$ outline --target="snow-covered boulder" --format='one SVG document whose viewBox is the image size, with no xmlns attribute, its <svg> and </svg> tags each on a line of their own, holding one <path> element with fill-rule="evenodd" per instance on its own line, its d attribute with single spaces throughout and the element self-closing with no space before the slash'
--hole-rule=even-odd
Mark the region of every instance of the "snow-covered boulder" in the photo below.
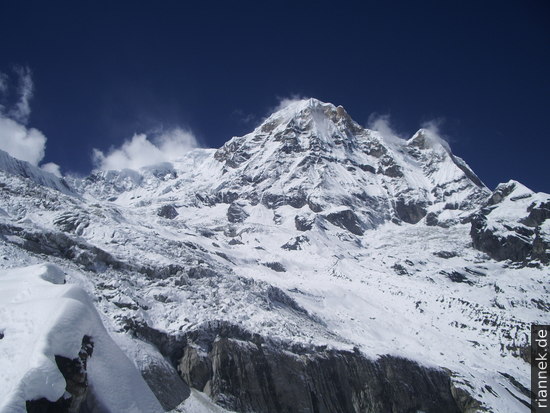
<svg viewBox="0 0 550 413">
<path fill-rule="evenodd" d="M 162 412 L 162 408 L 136 368 L 117 346 L 106 331 L 92 302 L 81 288 L 66 283 L 61 269 L 51 264 L 42 264 L 27 267 L 15 268 L 0 271 L 0 328 L 3 334 L 0 345 L 0 412 L 25 412 L 28 407 L 56 409 L 61 412 L 78 411 L 82 405 L 91 411 L 110 412 Z"/>
</svg>

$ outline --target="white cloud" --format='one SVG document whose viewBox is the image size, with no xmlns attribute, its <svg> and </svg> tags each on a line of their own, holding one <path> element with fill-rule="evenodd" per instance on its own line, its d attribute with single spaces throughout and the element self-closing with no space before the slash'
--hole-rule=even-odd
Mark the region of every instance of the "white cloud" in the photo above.
<svg viewBox="0 0 550 413">
<path fill-rule="evenodd" d="M 179 128 L 176 128 L 162 134 L 153 140 L 159 146 L 160 150 L 166 155 L 168 159 L 172 160 L 176 159 L 182 155 L 199 146 L 198 142 L 194 135 L 188 131 L 183 130 Z"/>
<path fill-rule="evenodd" d="M 7 107 L 0 105 L 0 149 L 5 151 L 15 158 L 26 161 L 34 165 L 38 165 L 44 157 L 47 139 L 42 132 L 34 128 L 28 128 L 26 125 L 31 112 L 30 104 L 33 94 L 33 83 L 30 69 L 26 67 L 19 67 L 14 69 L 14 71 L 18 77 L 16 91 L 17 100 Z M 5 74 L 0 72 L 0 96 L 5 98 L 10 90 L 9 77 Z M 52 164 L 48 164 L 45 169 L 60 175 L 59 167 L 54 168 Z"/>
<path fill-rule="evenodd" d="M 390 117 L 387 113 L 382 115 L 374 113 L 369 116 L 368 123 L 368 128 L 372 130 L 377 131 L 387 142 L 394 143 L 402 143 L 403 139 L 401 135 L 396 132 L 391 125 L 390 121 Z"/>
<path fill-rule="evenodd" d="M 41 165 L 41 169 L 42 169 L 47 172 L 51 173 L 57 176 L 58 177 L 62 177 L 61 171 L 60 170 L 60 166 L 52 162 L 51 162 Z"/>
<path fill-rule="evenodd" d="M 107 154 L 98 149 L 94 149 L 93 154 L 93 160 L 97 168 L 103 170 L 138 169 L 142 167 L 152 165 L 163 162 L 172 162 L 191 150 L 199 146 L 197 140 L 190 132 L 177 128 L 156 136 L 149 140 L 145 134 L 136 134 L 130 140 L 126 140 L 119 148 L 111 148 Z"/>
<path fill-rule="evenodd" d="M 36 166 L 43 159 L 45 152 L 46 138 L 39 130 L 32 128 L 27 129 L 25 126 L 9 118 L 0 115 L 0 148 L 8 153 L 15 158 L 26 161 Z"/>
</svg>

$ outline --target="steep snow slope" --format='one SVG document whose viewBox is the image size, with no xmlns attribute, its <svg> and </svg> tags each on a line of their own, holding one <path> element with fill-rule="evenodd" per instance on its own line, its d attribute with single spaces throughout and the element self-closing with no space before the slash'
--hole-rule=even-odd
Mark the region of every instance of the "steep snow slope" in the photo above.
<svg viewBox="0 0 550 413">
<path fill-rule="evenodd" d="M 63 178 L 59 178 L 53 174 L 45 171 L 24 161 L 19 160 L 12 157 L 6 152 L 0 149 L 0 170 L 13 174 L 22 176 L 30 179 L 38 184 L 46 186 L 57 190 L 65 194 L 72 195 L 77 195 Z"/>
<path fill-rule="evenodd" d="M 354 123 L 343 108 L 313 100 L 298 102 L 271 116 L 250 134 L 231 140 L 219 150 L 194 150 L 174 163 L 133 170 L 98 172 L 70 183 L 81 197 L 61 195 L 49 186 L 41 186 L 12 171 L 0 172 L 2 187 L 0 193 L 0 250 L 5 268 L 49 259 L 64 268 L 94 299 L 108 329 L 118 342 L 126 342 L 127 335 L 152 342 L 192 382 L 222 405 L 232 408 L 230 394 L 216 394 L 214 377 L 205 386 L 209 353 L 195 337 L 198 333 L 234 326 L 279 344 L 285 351 L 293 345 L 308 349 L 321 347 L 360 354 L 373 361 L 388 355 L 414 360 L 426 367 L 442 367 L 450 371 L 454 398 L 463 389 L 491 412 L 528 412 L 529 364 L 525 361 L 531 322 L 548 323 L 548 265 L 535 261 L 519 267 L 510 261 L 497 262 L 472 247 L 470 220 L 479 215 L 492 195 L 462 160 L 452 154 L 447 144 L 423 129 L 407 141 L 391 141 Z M 499 212 L 515 195 L 485 217 L 501 226 L 520 218 Z M 144 370 L 143 353 L 127 351 Z M 182 350 L 196 368 L 181 367 Z M 540 236 L 547 240 L 547 219 L 542 216 Z M 531 194 L 540 203 L 549 202 L 547 194 Z M 239 332 L 242 349 L 252 344 Z"/>
</svg>

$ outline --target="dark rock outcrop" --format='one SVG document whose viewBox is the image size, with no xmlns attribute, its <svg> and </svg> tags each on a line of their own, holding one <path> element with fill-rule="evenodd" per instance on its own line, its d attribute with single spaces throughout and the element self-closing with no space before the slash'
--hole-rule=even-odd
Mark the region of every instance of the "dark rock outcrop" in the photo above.
<svg viewBox="0 0 550 413">
<path fill-rule="evenodd" d="M 190 396 L 190 388 L 182 379 L 174 367 L 167 361 L 163 359 L 158 360 L 147 357 L 146 362 L 138 366 L 142 376 L 164 409 L 168 411 L 175 408 Z"/>
<path fill-rule="evenodd" d="M 514 191 L 516 187 L 514 184 L 499 184 L 495 190 L 487 201 L 486 204 L 489 206 L 496 205 L 500 203 Z"/>
<path fill-rule="evenodd" d="M 384 155 L 381 159 L 380 164 L 378 168 L 377 173 L 385 175 L 389 177 L 395 178 L 404 177 L 401 167 L 395 162 L 395 160 L 388 155 Z"/>
<path fill-rule="evenodd" d="M 474 413 L 487 412 L 488 410 L 477 400 L 471 396 L 471 394 L 462 387 L 457 386 L 451 381 L 451 392 L 461 413 Z"/>
<path fill-rule="evenodd" d="M 451 390 L 451 378 L 446 371 L 427 368 L 405 359 L 385 355 L 377 360 L 368 359 L 358 351 L 343 351 L 301 347 L 272 342 L 259 336 L 243 331 L 237 327 L 226 326 L 220 329 L 199 331 L 190 334 L 179 364 L 180 375 L 193 387 L 208 394 L 216 403 L 230 410 L 264 412 L 310 412 L 314 413 L 353 412 L 391 413 L 396 412 L 460 412 Z"/>
<path fill-rule="evenodd" d="M 426 210 L 424 205 L 420 203 L 408 202 L 400 198 L 395 203 L 394 209 L 396 214 L 398 218 L 407 223 L 414 224 L 418 223 L 426 214 Z"/>
<path fill-rule="evenodd" d="M 297 230 L 302 231 L 306 231 L 311 230 L 315 221 L 315 216 L 313 215 L 297 215 L 295 218 L 295 225 Z"/>
<path fill-rule="evenodd" d="M 538 204 L 535 203 L 530 205 L 527 209 L 529 213 L 521 222 L 525 225 L 531 227 L 536 227 L 541 225 L 546 219 L 550 219 L 550 200 L 547 202 L 542 202 Z"/>
<path fill-rule="evenodd" d="M 242 138 L 235 138 L 231 140 L 218 149 L 214 155 L 215 159 L 221 162 L 224 162 L 227 167 L 232 168 L 237 168 L 241 164 L 250 158 L 250 154 L 247 152 L 245 144 L 245 139 L 241 137 Z"/>
<path fill-rule="evenodd" d="M 277 272 L 286 272 L 286 268 L 279 262 L 266 262 L 261 264 Z"/>
<path fill-rule="evenodd" d="M 460 283 L 465 283 L 471 285 L 475 284 L 470 280 L 469 280 L 467 276 L 457 271 L 452 271 L 448 272 L 443 270 L 439 272 L 441 273 L 440 274 L 444 275 L 450 280 L 453 282 Z"/>
<path fill-rule="evenodd" d="M 183 380 L 190 386 L 200 390 L 204 389 L 211 378 L 212 374 L 212 363 L 207 354 L 199 347 L 191 343 L 186 346 L 178 366 L 178 370 L 182 376 Z"/>
<path fill-rule="evenodd" d="M 510 235 L 502 236 L 497 233 L 494 228 L 488 226 L 486 216 L 482 213 L 476 215 L 472 218 L 470 234 L 471 235 L 474 247 L 488 254 L 492 258 L 500 261 L 505 260 L 511 260 L 517 262 L 524 262 L 530 256 L 533 249 L 533 245 L 530 239 L 534 234 L 534 231 L 509 227 L 513 231 Z"/>
<path fill-rule="evenodd" d="M 448 259 L 458 256 L 458 253 L 454 251 L 437 251 L 433 253 L 433 255 L 441 258 Z"/>
<path fill-rule="evenodd" d="M 398 263 L 397 263 L 393 265 L 392 268 L 398 276 L 399 275 L 409 275 L 409 273 L 406 268 L 402 265 Z"/>
<path fill-rule="evenodd" d="M 439 221 L 437 217 L 437 214 L 433 212 L 431 212 L 426 215 L 426 217 L 425 222 L 427 226 L 437 226 L 439 223 Z"/>
<path fill-rule="evenodd" d="M 49 255 L 69 259 L 82 266 L 87 270 L 96 272 L 101 271 L 108 267 L 119 269 L 129 268 L 129 265 L 118 260 L 109 253 L 99 248 L 89 244 L 78 238 L 74 238 L 63 232 L 35 231 L 29 231 L 17 226 L 9 225 L 0 225 L 0 235 L 16 235 L 14 242 L 20 247 L 33 253 Z"/>
<path fill-rule="evenodd" d="M 360 221 L 354 212 L 348 209 L 344 210 L 330 213 L 323 215 L 325 219 L 334 225 L 347 230 L 352 233 L 356 235 L 363 235 L 364 232 Z"/>
<path fill-rule="evenodd" d="M 281 248 L 287 250 L 291 251 L 300 250 L 302 249 L 302 245 L 306 244 L 309 242 L 309 238 L 304 235 L 300 235 L 291 239 L 291 240 L 281 246 Z"/>
<path fill-rule="evenodd" d="M 293 193 L 283 194 L 277 194 L 265 192 L 261 195 L 261 203 L 265 206 L 270 209 L 275 209 L 286 204 L 298 209 L 301 208 L 308 203 L 307 196 L 302 192 L 298 191 Z"/>
<path fill-rule="evenodd" d="M 174 219 L 179 215 L 176 209 L 173 205 L 167 204 L 168 205 L 164 205 L 158 209 L 157 214 L 159 216 L 168 219 Z"/>
<path fill-rule="evenodd" d="M 228 208 L 227 214 L 227 218 L 229 222 L 234 223 L 242 223 L 249 216 L 243 208 L 244 207 L 236 202 L 232 202 Z"/>
</svg>

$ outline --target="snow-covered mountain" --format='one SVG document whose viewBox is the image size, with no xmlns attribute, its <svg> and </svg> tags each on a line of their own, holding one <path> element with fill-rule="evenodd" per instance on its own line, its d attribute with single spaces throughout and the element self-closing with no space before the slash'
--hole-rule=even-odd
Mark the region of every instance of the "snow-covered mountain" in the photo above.
<svg viewBox="0 0 550 413">
<path fill-rule="evenodd" d="M 500 185 L 492 194 L 463 160 L 452 154 L 448 144 L 427 130 L 419 130 L 410 140 L 388 139 L 355 123 L 343 108 L 311 99 L 296 102 L 270 116 L 250 134 L 233 138 L 219 149 L 195 149 L 176 161 L 135 170 L 95 172 L 85 179 L 61 179 L 0 152 L 0 282 L 22 292 L 0 295 L 0 360 L 4 364 L 0 397 L 10 401 L 0 411 L 25 411 L 24 401 L 58 402 L 63 396 L 75 411 L 108 410 L 112 394 L 95 385 L 101 374 L 108 374 L 109 359 L 116 351 L 108 340 L 113 340 L 135 367 L 112 363 L 113 374 L 122 386 L 118 399 L 128 403 L 115 411 L 154 411 L 150 397 L 141 387 L 142 377 L 165 410 L 188 411 L 324 412 L 529 412 L 529 332 L 531 323 L 549 324 L 550 195 L 534 193 L 515 181 Z M 69 298 L 74 290 L 86 306 L 85 292 L 90 297 L 109 335 L 93 320 L 75 329 L 71 339 L 79 346 L 28 349 L 17 342 L 46 336 L 58 341 L 59 326 L 45 329 L 35 314 Z M 20 359 L 40 357 L 60 384 L 60 371 L 67 384 L 65 396 L 35 384 L 47 378 L 31 364 L 10 374 L 11 353 Z M 89 384 L 73 389 L 74 378 L 57 361 L 56 355 L 88 368 Z M 55 274 L 62 272 L 70 286 L 44 287 L 45 279 L 24 285 L 21 274 L 34 278 L 39 268 Z M 71 316 L 50 316 L 47 326 L 72 325 Z M 35 309 L 19 319 L 15 315 L 20 305 Z M 107 370 L 99 374 L 94 369 L 94 357 Z M 93 353 L 87 355 L 84 337 L 92 341 Z M 21 392 L 32 381 L 35 392 Z M 95 319 L 93 308 L 83 317 Z"/>
</svg>

